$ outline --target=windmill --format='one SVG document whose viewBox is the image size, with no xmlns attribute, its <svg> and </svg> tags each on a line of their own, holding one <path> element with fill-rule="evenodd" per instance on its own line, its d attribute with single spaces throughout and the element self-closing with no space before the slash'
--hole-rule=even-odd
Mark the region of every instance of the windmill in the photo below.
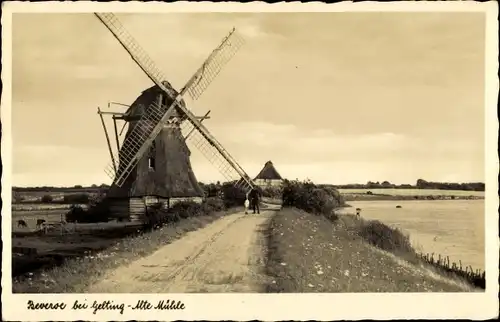
<svg viewBox="0 0 500 322">
<path fill-rule="evenodd" d="M 126 205 L 129 214 L 139 207 L 133 197 L 151 198 L 155 199 L 170 198 L 168 184 L 175 185 L 179 178 L 165 181 L 165 173 L 155 173 L 155 168 L 161 168 L 150 155 L 161 156 L 171 167 L 173 163 L 182 164 L 189 162 L 189 158 L 183 157 L 175 162 L 167 162 L 172 153 L 168 151 L 169 147 L 165 142 L 173 143 L 178 150 L 182 150 L 186 141 L 190 141 L 219 171 L 227 181 L 235 182 L 236 186 L 249 191 L 255 185 L 247 173 L 202 123 L 208 117 L 208 113 L 201 117 L 195 116 L 186 106 L 184 99 L 188 96 L 193 100 L 197 100 L 220 72 L 222 68 L 236 53 L 244 42 L 234 28 L 213 51 L 180 91 L 175 90 L 152 60 L 125 29 L 113 13 L 94 13 L 124 48 L 133 60 L 152 81 L 154 85 L 143 92 L 135 102 L 123 113 L 98 111 L 104 126 L 111 160 L 105 171 L 113 181 L 108 194 L 110 198 L 123 199 L 128 196 L 129 203 L 117 205 L 116 212 L 123 212 Z M 129 125 L 125 138 L 120 146 L 118 138 L 116 140 L 116 152 L 111 147 L 111 142 L 102 118 L 102 114 L 113 114 L 115 137 L 119 137 L 116 121 L 123 120 Z M 190 164 L 185 169 L 177 169 L 177 173 L 192 172 Z M 196 194 L 197 181 L 192 186 L 191 194 Z M 190 173 L 186 181 L 193 181 L 194 174 Z"/>
</svg>

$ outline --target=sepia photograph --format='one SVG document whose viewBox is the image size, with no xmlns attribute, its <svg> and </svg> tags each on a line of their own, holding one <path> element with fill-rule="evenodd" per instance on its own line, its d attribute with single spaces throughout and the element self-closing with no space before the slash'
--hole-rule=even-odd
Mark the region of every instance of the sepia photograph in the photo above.
<svg viewBox="0 0 500 322">
<path fill-rule="evenodd" d="M 9 12 L 10 56 L 2 55 L 2 64 L 10 63 L 9 79 L 2 67 L 2 82 L 7 85 L 2 96 L 2 163 L 9 162 L 2 177 L 2 237 L 4 244 L 2 267 L 10 272 L 1 297 L 24 295 L 21 305 L 33 318 L 40 314 L 57 314 L 57 309 L 86 312 L 88 318 L 107 313 L 110 319 L 134 319 L 127 312 L 142 310 L 183 310 L 189 296 L 143 300 L 135 296 L 127 304 L 114 295 L 209 293 L 300 295 L 406 294 L 438 294 L 496 294 L 498 290 L 497 190 L 498 158 L 494 154 L 498 124 L 495 108 L 498 82 L 487 96 L 492 69 L 487 69 L 489 51 L 498 51 L 498 46 L 488 46 L 486 9 L 497 10 L 495 6 L 471 6 L 472 10 L 426 10 L 308 11 L 306 3 L 293 10 L 236 10 L 253 6 L 234 3 L 232 9 L 209 9 L 175 10 L 104 6 L 88 3 L 86 10 L 22 10 Z M 66 309 L 42 294 L 88 294 L 96 297 L 68 297 Z M 476 312 L 473 300 L 463 312 Z M 458 304 L 449 301 L 450 317 Z"/>
</svg>

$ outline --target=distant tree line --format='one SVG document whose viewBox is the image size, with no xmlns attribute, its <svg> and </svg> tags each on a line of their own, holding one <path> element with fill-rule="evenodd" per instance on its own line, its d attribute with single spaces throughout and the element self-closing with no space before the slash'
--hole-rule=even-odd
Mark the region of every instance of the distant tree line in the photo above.
<svg viewBox="0 0 500 322">
<path fill-rule="evenodd" d="M 369 181 L 365 184 L 330 185 L 326 184 L 320 186 L 327 186 L 339 189 L 381 189 L 385 188 L 406 189 L 430 189 L 453 190 L 476 191 L 485 191 L 485 183 L 481 182 L 457 183 L 427 181 L 423 179 L 418 179 L 415 185 L 409 184 L 393 184 L 388 181 L 378 182 Z M 89 192 L 99 192 L 102 190 L 107 190 L 110 186 L 105 184 L 98 185 L 94 184 L 86 187 L 80 185 L 76 185 L 72 187 L 53 187 L 49 186 L 33 187 L 13 187 L 13 192 L 33 191 L 56 192 L 64 192 L 70 190 L 75 190 Z M 207 196 L 215 196 L 220 191 L 223 184 L 218 181 L 215 183 L 205 183 L 199 182 L 200 187 L 204 190 Z"/>
<path fill-rule="evenodd" d="M 104 189 L 108 189 L 109 185 L 104 184 L 98 185 L 94 184 L 86 187 L 81 185 L 77 185 L 70 187 L 55 187 L 49 186 L 27 187 L 14 187 L 12 188 L 14 192 L 27 192 L 25 191 L 33 192 L 37 191 L 50 192 L 64 192 L 69 190 L 92 191 L 98 191 Z"/>
<path fill-rule="evenodd" d="M 431 189 L 454 190 L 477 191 L 485 191 L 485 183 L 480 182 L 462 183 L 452 183 L 430 182 L 422 179 L 418 179 L 416 184 L 417 188 L 422 189 Z"/>
<path fill-rule="evenodd" d="M 475 191 L 485 191 L 485 183 L 481 182 L 459 183 L 437 182 L 433 182 L 422 179 L 418 179 L 415 185 L 407 184 L 393 184 L 387 181 L 379 182 L 375 182 L 369 181 L 365 184 L 358 184 L 336 185 L 324 185 L 334 187 L 338 189 L 382 189 L 386 188 L 403 189 L 429 189 L 452 190 Z"/>
<path fill-rule="evenodd" d="M 53 196 L 49 195 L 50 194 L 44 195 L 42 196 L 41 201 L 43 203 L 50 203 L 71 204 L 88 204 L 91 199 L 91 197 L 86 193 L 80 193 L 78 194 L 74 194 L 64 195 L 62 200 L 54 200 Z"/>
</svg>

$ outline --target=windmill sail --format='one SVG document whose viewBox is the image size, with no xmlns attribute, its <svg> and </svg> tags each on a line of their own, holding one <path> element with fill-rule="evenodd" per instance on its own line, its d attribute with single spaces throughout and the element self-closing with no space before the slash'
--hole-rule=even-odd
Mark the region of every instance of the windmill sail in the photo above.
<svg viewBox="0 0 500 322">
<path fill-rule="evenodd" d="M 138 43 L 134 38 L 123 26 L 116 16 L 112 13 L 94 13 L 97 17 L 109 30 L 136 63 L 153 82 L 171 97 L 174 98 L 175 94 L 162 84 L 162 81 L 166 79 L 163 74 L 146 52 Z"/>
<path fill-rule="evenodd" d="M 194 99 L 198 99 L 217 75 L 225 64 L 231 59 L 243 43 L 242 39 L 236 35 L 235 28 L 210 55 L 200 68 L 189 80 L 180 93 L 174 93 L 163 84 L 165 77 L 144 50 L 139 46 L 135 40 L 123 27 L 119 20 L 111 13 L 94 13 L 111 32 L 138 65 L 155 84 L 172 99 L 173 103 L 168 106 L 161 106 L 154 103 L 150 105 L 142 115 L 136 127 L 127 138 L 129 142 L 125 141 L 117 159 L 120 165 L 112 164 L 107 168 L 107 172 L 114 180 L 114 184 L 121 187 L 137 163 L 160 132 L 163 125 L 177 108 L 182 111 L 184 123 L 189 124 L 194 135 L 190 135 L 189 139 L 195 142 L 195 146 L 210 160 L 227 179 L 232 178 L 236 174 L 240 179 L 236 182 L 247 188 L 253 187 L 253 182 L 243 169 L 236 161 L 209 132 L 206 128 L 181 102 L 186 91 Z M 118 170 L 114 172 L 115 166 Z"/>
<path fill-rule="evenodd" d="M 236 53 L 244 43 L 243 37 L 242 39 L 236 31 L 234 27 L 229 34 L 225 37 L 219 46 L 215 48 L 199 69 L 191 78 L 181 92 L 187 91 L 193 100 L 198 99 L 205 90 L 220 72 L 222 68 Z"/>
</svg>

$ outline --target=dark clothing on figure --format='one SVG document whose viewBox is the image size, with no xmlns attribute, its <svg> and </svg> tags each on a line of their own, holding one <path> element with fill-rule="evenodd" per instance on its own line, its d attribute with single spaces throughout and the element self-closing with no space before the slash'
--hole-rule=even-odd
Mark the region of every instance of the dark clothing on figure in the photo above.
<svg viewBox="0 0 500 322">
<path fill-rule="evenodd" d="M 253 211 L 254 215 L 256 212 L 260 214 L 259 199 L 260 201 L 260 192 L 256 189 L 255 188 L 251 190 L 249 194 L 249 198 L 251 202 L 251 207 Z"/>
<path fill-rule="evenodd" d="M 259 199 L 260 195 L 260 193 L 258 189 L 254 188 L 250 191 L 249 196 L 249 198 L 252 199 Z"/>
<path fill-rule="evenodd" d="M 252 203 L 252 208 L 254 215 L 256 212 L 256 210 L 259 215 L 260 213 L 259 201 L 258 200 L 254 200 Z"/>
</svg>

